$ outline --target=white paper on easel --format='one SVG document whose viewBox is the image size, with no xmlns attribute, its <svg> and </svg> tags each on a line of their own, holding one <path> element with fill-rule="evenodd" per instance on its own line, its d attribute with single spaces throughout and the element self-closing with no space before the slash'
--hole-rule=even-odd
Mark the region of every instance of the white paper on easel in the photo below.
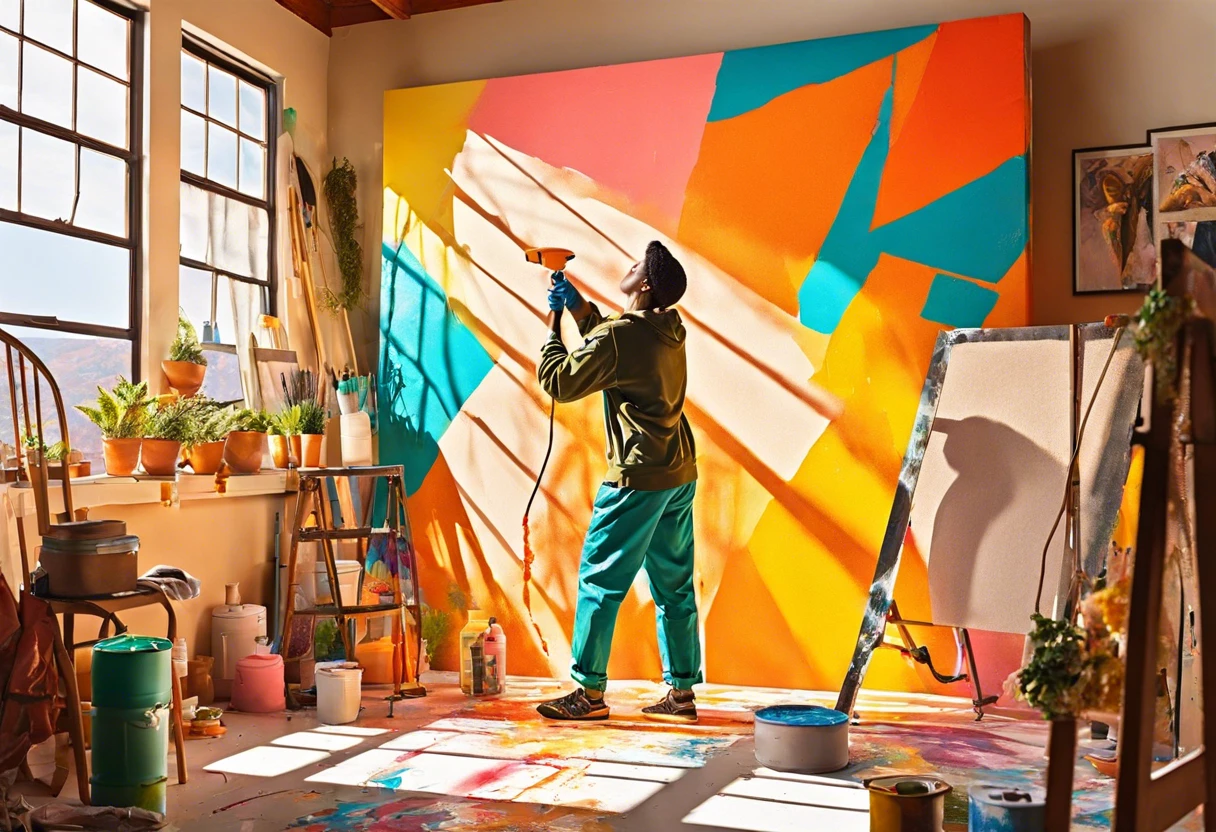
<svg viewBox="0 0 1216 832">
<path fill-rule="evenodd" d="M 911 529 L 919 550 L 927 560 L 932 619 L 934 624 L 1022 634 L 1030 630 L 1043 546 L 1063 499 L 1071 444 L 1070 349 L 1068 340 L 977 341 L 953 346 L 934 422 L 916 487 L 911 514 Z M 1066 587 L 1071 568 L 1064 563 L 1065 523 L 1061 523 L 1049 548 L 1041 611 L 1051 615 L 1058 594 Z"/>
</svg>

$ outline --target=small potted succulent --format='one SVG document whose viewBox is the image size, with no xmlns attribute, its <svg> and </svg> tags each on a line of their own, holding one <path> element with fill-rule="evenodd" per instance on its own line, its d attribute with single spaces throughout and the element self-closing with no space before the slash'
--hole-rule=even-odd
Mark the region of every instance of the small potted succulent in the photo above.
<svg viewBox="0 0 1216 832">
<path fill-rule="evenodd" d="M 291 405 L 270 418 L 269 440 L 272 457 L 276 468 L 286 469 L 293 461 L 298 467 L 301 456 L 301 447 L 300 438 L 302 414 L 300 405 Z"/>
<path fill-rule="evenodd" d="M 183 398 L 169 404 L 158 404 L 153 410 L 146 425 L 141 452 L 141 464 L 147 475 L 164 477 L 175 475 L 178 461 L 183 443 L 188 442 L 193 435 L 197 406 L 192 400 Z"/>
<path fill-rule="evenodd" d="M 266 445 L 266 436 L 270 420 L 264 411 L 245 409 L 239 411 L 233 416 L 232 427 L 225 440 L 224 461 L 235 474 L 251 474 L 260 471 Z"/>
<path fill-rule="evenodd" d="M 206 399 L 197 412 L 191 437 L 183 446 L 187 462 L 194 474 L 215 474 L 219 469 L 223 461 L 227 435 L 233 428 L 238 413 L 234 407 L 221 407 L 211 399 Z M 198 397 L 190 401 L 199 401 Z"/>
<path fill-rule="evenodd" d="M 326 413 L 322 406 L 312 398 L 301 402 L 298 406 L 301 412 L 300 428 L 301 434 L 301 467 L 308 468 L 316 468 L 322 466 L 322 451 L 326 422 Z"/>
<path fill-rule="evenodd" d="M 170 386 L 184 398 L 193 397 L 202 386 L 207 365 L 196 330 L 186 317 L 179 313 L 177 335 L 170 348 L 169 359 L 162 361 L 162 369 Z"/>
<path fill-rule="evenodd" d="M 139 464 L 142 441 L 151 403 L 147 393 L 147 382 L 133 384 L 120 375 L 119 380 L 113 391 L 108 391 L 99 386 L 96 405 L 79 405 L 75 407 L 100 429 L 103 439 L 103 457 L 107 475 L 112 476 L 130 476 Z"/>
</svg>

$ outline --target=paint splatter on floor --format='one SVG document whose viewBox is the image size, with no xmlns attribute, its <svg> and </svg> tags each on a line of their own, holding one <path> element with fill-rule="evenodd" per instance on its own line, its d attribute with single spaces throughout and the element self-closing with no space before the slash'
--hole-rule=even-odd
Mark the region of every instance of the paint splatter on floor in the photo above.
<svg viewBox="0 0 1216 832">
<path fill-rule="evenodd" d="M 351 802 L 340 802 L 336 807 L 302 817 L 288 828 L 305 832 L 432 832 L 476 829 L 491 832 L 543 832 L 548 829 L 563 832 L 612 832 L 601 816 L 581 810 L 494 802 L 462 801 L 436 801 L 432 798 L 408 798 L 402 800 Z"/>
</svg>

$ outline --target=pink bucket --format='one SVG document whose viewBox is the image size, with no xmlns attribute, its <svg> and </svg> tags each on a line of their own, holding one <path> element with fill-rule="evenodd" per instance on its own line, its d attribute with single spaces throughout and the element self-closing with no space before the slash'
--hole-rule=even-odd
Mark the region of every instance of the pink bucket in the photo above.
<svg viewBox="0 0 1216 832">
<path fill-rule="evenodd" d="M 285 710 L 284 663 L 281 655 L 249 655 L 237 661 L 232 685 L 231 708 L 250 713 L 271 713 Z"/>
</svg>

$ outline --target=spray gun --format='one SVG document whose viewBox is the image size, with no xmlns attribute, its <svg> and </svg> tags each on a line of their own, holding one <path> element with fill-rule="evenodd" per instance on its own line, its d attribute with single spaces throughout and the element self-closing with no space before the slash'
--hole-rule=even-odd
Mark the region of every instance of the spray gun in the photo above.
<svg viewBox="0 0 1216 832">
<path fill-rule="evenodd" d="M 529 515 L 538 492 L 553 449 L 556 402 L 551 401 L 550 408 L 547 450 L 523 516 L 524 565 L 523 572 L 523 595 L 525 605 L 534 628 L 540 640 L 543 652 L 548 655 L 547 643 L 532 615 L 530 603 L 530 590 L 531 570 L 534 558 L 530 545 Z M 568 262 L 576 257 L 574 252 L 568 249 L 551 247 L 525 249 L 525 257 L 528 262 L 540 265 L 551 271 L 551 281 L 555 284 L 560 280 L 565 279 L 564 270 Z M 560 321 L 562 309 L 554 310 L 555 321 Z"/>
</svg>

